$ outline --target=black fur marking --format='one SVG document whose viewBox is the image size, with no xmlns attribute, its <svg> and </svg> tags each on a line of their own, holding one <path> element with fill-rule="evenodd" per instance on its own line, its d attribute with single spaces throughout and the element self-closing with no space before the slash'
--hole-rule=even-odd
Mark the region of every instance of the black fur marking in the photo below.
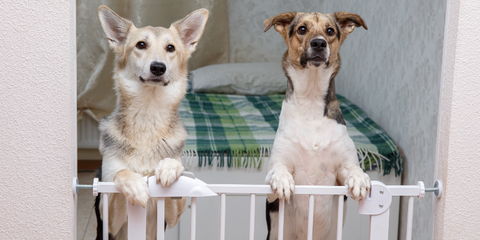
<svg viewBox="0 0 480 240">
<path fill-rule="evenodd" d="M 164 143 L 165 143 L 168 148 L 172 149 L 163 137 L 162 139 Z"/>
<path fill-rule="evenodd" d="M 286 72 L 287 80 L 288 78 L 287 86 L 287 90 L 285 96 L 285 100 L 288 102 L 289 101 L 291 96 L 292 96 L 294 92 L 294 88 L 293 83 L 289 75 Z"/>
<path fill-rule="evenodd" d="M 304 68 L 305 68 L 308 62 L 307 57 L 306 59 L 306 54 L 302 54 L 302 56 L 300 58 L 300 65 Z"/>
<path fill-rule="evenodd" d="M 266 240 L 270 240 L 271 223 L 270 212 L 278 212 L 279 210 L 279 199 L 277 199 L 274 201 L 275 202 L 269 203 L 267 198 L 266 205 L 266 219 L 268 232 Z"/>
<path fill-rule="evenodd" d="M 115 143 L 115 141 L 109 134 L 105 133 L 101 135 L 103 136 L 102 137 L 103 143 L 106 149 L 107 148 L 108 148 L 114 145 Z"/>
<path fill-rule="evenodd" d="M 332 119 L 337 120 L 335 121 L 339 124 L 346 125 L 346 123 L 344 119 L 343 115 L 339 107 L 338 108 L 338 109 L 333 110 L 335 111 L 329 110 L 327 114 L 324 114 L 324 116 L 326 116 Z M 338 103 L 332 103 L 334 104 L 338 104 L 339 106 L 339 103 L 337 99 L 334 101 Z M 327 108 L 326 109 L 327 111 Z"/>
<path fill-rule="evenodd" d="M 335 95 L 335 86 L 334 79 L 336 75 L 337 74 L 333 74 L 331 77 L 328 90 L 327 89 L 327 94 L 324 99 L 325 101 L 324 116 L 325 116 L 331 119 L 336 120 L 337 123 L 344 125 L 346 125 L 343 115 L 340 109 L 340 104 Z"/>
<path fill-rule="evenodd" d="M 298 19 L 295 19 L 290 25 L 289 34 L 289 38 L 291 38 L 292 37 L 294 32 L 296 28 L 297 22 L 298 24 Z"/>
<path fill-rule="evenodd" d="M 101 193 L 99 193 L 95 199 L 94 207 L 95 209 L 95 213 L 97 221 L 97 233 L 96 240 L 103 240 L 103 220 L 101 219 L 100 208 L 100 203 Z M 96 171 L 96 175 L 95 177 L 99 179 L 100 182 L 102 179 L 102 166 L 100 166 Z M 109 235 L 109 240 L 113 239 L 113 236 L 110 232 Z"/>
<path fill-rule="evenodd" d="M 185 144 L 185 142 L 184 141 L 176 142 L 170 142 L 170 144 L 165 140 L 167 139 L 162 138 L 162 140 L 164 144 L 160 143 L 158 144 L 157 148 L 162 150 L 163 155 L 169 156 L 173 157 L 182 155 Z M 175 121 L 182 121 L 179 119 Z"/>
<path fill-rule="evenodd" d="M 294 25 L 292 25 L 294 24 L 290 25 L 289 36 L 290 39 L 293 35 L 294 29 Z"/>
<path fill-rule="evenodd" d="M 118 139 L 116 139 L 106 132 L 102 131 L 101 140 L 103 144 L 105 149 L 108 151 L 112 151 L 121 153 L 125 154 L 129 154 L 134 150 L 131 146 L 131 145 L 124 141 L 122 141 Z"/>
<path fill-rule="evenodd" d="M 337 32 L 337 37 L 339 41 L 341 37 L 341 34 L 339 26 L 337 21 L 335 21 L 336 30 Z"/>
<path fill-rule="evenodd" d="M 289 102 L 290 96 L 292 96 L 294 92 L 294 87 L 291 78 L 286 70 L 287 64 L 288 55 L 288 51 L 287 50 L 284 54 L 282 62 L 282 67 L 285 74 L 287 78 L 287 88 L 285 96 L 285 101 Z"/>
</svg>

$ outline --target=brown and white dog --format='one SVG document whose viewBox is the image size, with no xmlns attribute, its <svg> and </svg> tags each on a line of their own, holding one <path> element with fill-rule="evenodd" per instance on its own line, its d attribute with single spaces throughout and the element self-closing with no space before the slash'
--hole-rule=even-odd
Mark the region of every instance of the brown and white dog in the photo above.
<svg viewBox="0 0 480 240">
<path fill-rule="evenodd" d="M 271 155 L 266 183 L 271 185 L 274 194 L 268 196 L 267 207 L 268 240 L 277 239 L 278 227 L 278 199 L 284 199 L 290 203 L 285 205 L 284 240 L 307 239 L 308 195 L 294 195 L 294 185 L 347 185 L 354 199 L 365 198 L 370 188 L 370 179 L 359 166 L 355 146 L 348 134 L 344 119 L 335 95 L 335 87 L 334 80 L 341 66 L 339 51 L 342 44 L 355 27 L 367 27 L 362 18 L 356 14 L 341 12 L 331 14 L 290 12 L 277 15 L 264 21 L 265 32 L 273 26 L 282 35 L 288 48 L 283 57 L 282 65 L 288 80 L 288 86 L 285 99 L 282 105 L 280 120 Z M 313 239 L 336 239 L 337 198 L 330 196 L 315 196 Z"/>
<path fill-rule="evenodd" d="M 187 61 L 195 49 L 204 29 L 209 13 L 204 8 L 194 11 L 183 19 L 171 24 L 170 28 L 150 27 L 136 28 L 132 22 L 121 17 L 104 5 L 99 10 L 99 18 L 111 48 L 115 53 L 114 77 L 117 102 L 114 112 L 100 122 L 101 137 L 100 142 L 100 150 L 103 156 L 101 176 L 103 182 L 114 182 L 124 194 L 112 194 L 109 198 L 109 230 L 114 239 L 127 239 L 127 201 L 133 204 L 139 204 L 147 208 L 147 239 L 156 239 L 156 202 L 149 197 L 149 191 L 143 177 L 156 175 L 157 182 L 168 188 L 181 175 L 184 169 L 181 158 L 187 133 L 177 112 L 177 108 L 186 91 L 187 85 Z M 166 198 L 165 214 L 166 224 L 170 227 L 176 225 L 185 207 L 185 198 L 177 200 Z M 102 238 L 102 227 L 99 206 L 101 200 L 98 196 L 95 203 L 97 218 L 97 240 Z"/>
</svg>

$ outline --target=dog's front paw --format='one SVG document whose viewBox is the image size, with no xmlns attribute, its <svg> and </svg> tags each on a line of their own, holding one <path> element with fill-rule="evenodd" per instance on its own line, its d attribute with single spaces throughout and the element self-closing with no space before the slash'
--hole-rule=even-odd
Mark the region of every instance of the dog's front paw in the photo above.
<svg viewBox="0 0 480 240">
<path fill-rule="evenodd" d="M 177 160 L 170 158 L 166 158 L 162 160 L 161 160 L 158 165 L 155 171 L 157 185 L 160 182 L 162 185 L 162 187 L 166 187 L 164 186 L 170 187 L 170 185 L 178 179 L 183 172 L 184 168 L 181 162 Z"/>
<path fill-rule="evenodd" d="M 371 183 L 370 184 L 370 179 L 368 175 L 362 171 L 352 173 L 346 181 L 346 184 L 348 188 L 349 193 L 351 193 L 353 198 L 357 201 L 358 201 L 360 196 L 364 201 L 370 189 Z"/>
<path fill-rule="evenodd" d="M 277 198 L 281 199 L 285 198 L 285 199 L 289 204 L 290 196 L 294 196 L 295 183 L 292 176 L 286 168 L 282 168 L 272 169 L 267 176 L 267 181 L 270 185 L 274 193 L 274 196 L 269 196 L 269 201 L 272 202 Z"/>
<path fill-rule="evenodd" d="M 146 183 L 140 174 L 128 171 L 129 170 L 122 170 L 117 173 L 114 181 L 118 189 L 120 189 L 127 199 L 127 200 L 133 204 L 140 204 L 145 208 L 147 204 L 149 197 L 149 191 L 148 187 Z"/>
</svg>

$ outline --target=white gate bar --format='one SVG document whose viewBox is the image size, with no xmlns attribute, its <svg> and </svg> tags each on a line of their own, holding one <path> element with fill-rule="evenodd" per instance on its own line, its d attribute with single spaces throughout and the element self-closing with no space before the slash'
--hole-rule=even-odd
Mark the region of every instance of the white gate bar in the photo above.
<svg viewBox="0 0 480 240">
<path fill-rule="evenodd" d="M 109 194 L 107 193 L 102 193 L 103 197 L 103 239 L 109 239 L 108 221 L 108 200 Z"/>
<path fill-rule="evenodd" d="M 105 193 L 121 193 L 121 191 L 116 187 L 114 182 L 98 182 L 97 186 L 98 192 Z"/>
<path fill-rule="evenodd" d="M 225 240 L 225 224 L 226 206 L 226 195 L 225 193 L 221 193 L 221 207 L 220 224 L 220 240 Z"/>
<path fill-rule="evenodd" d="M 133 205 L 132 203 L 128 202 L 127 203 L 128 225 L 127 229 L 128 233 L 128 239 L 146 239 L 146 210 L 143 206 L 139 204 Z"/>
<path fill-rule="evenodd" d="M 309 208 L 308 221 L 307 236 L 307 240 L 312 240 L 313 236 L 313 226 L 314 208 L 314 195 L 309 195 Z"/>
<path fill-rule="evenodd" d="M 392 196 L 418 196 L 422 194 L 420 193 L 422 189 L 417 185 L 387 185 L 386 187 L 388 188 Z"/>
<path fill-rule="evenodd" d="M 250 218 L 249 235 L 249 240 L 254 240 L 254 236 L 255 212 L 255 194 L 250 194 Z"/>
<path fill-rule="evenodd" d="M 280 200 L 279 207 L 278 232 L 278 240 L 283 240 L 284 230 L 284 217 L 285 199 L 283 198 L 281 199 Z"/>
<path fill-rule="evenodd" d="M 412 238 L 412 232 L 413 216 L 413 212 L 414 198 L 411 196 L 410 195 L 408 202 L 408 208 L 407 223 L 406 236 L 406 240 L 411 240 Z"/>
<path fill-rule="evenodd" d="M 207 184 L 200 180 L 185 176 L 180 176 L 177 181 L 173 182 L 170 187 L 162 187 L 162 185 L 156 183 L 156 176 L 148 177 L 148 185 L 150 197 L 199 197 L 218 196 L 218 194 L 212 191 L 206 186 Z"/>
<path fill-rule="evenodd" d="M 207 184 L 206 186 L 213 191 L 217 193 L 225 193 L 231 195 L 248 195 L 252 194 L 260 195 L 273 194 L 273 192 L 270 185 L 251 185 L 229 184 Z M 300 185 L 295 187 L 295 194 L 332 195 L 345 195 L 349 192 L 345 186 L 312 186 Z M 393 196 L 419 196 L 420 187 L 416 185 L 388 185 L 386 186 L 390 191 Z M 97 187 L 99 193 L 121 193 L 121 191 L 117 188 L 113 182 L 98 182 Z"/>
<path fill-rule="evenodd" d="M 161 197 L 157 197 L 157 240 L 164 240 L 165 235 L 165 198 Z"/>
<path fill-rule="evenodd" d="M 389 221 L 389 215 L 390 209 L 379 215 L 371 215 L 370 218 L 370 240 L 383 240 L 388 239 Z"/>
<path fill-rule="evenodd" d="M 197 201 L 196 197 L 192 197 L 191 200 L 191 240 L 195 240 L 196 236 L 196 202 L 197 204 L 196 199 Z"/>
<path fill-rule="evenodd" d="M 270 185 L 252 185 L 230 184 L 207 184 L 207 187 L 213 191 L 212 192 L 229 194 L 230 196 L 241 195 L 248 195 L 252 194 L 261 195 L 273 194 L 273 192 Z M 316 186 L 304 185 L 295 186 L 295 194 L 332 195 L 345 195 L 349 192 L 346 186 Z M 417 190 L 418 193 L 418 187 Z"/>
<path fill-rule="evenodd" d="M 344 203 L 344 197 L 345 196 L 342 195 L 338 196 L 338 209 L 337 226 L 337 240 L 342 240 L 343 221 Z"/>
</svg>

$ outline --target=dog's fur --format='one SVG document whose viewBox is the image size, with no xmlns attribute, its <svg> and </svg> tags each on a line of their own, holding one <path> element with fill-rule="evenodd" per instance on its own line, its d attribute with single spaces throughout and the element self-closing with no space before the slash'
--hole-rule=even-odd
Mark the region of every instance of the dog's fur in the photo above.
<svg viewBox="0 0 480 240">
<path fill-rule="evenodd" d="M 340 68 L 339 50 L 346 37 L 357 27 L 368 28 L 362 18 L 356 14 L 341 12 L 330 14 L 289 12 L 268 19 L 264 21 L 265 32 L 273 26 L 282 35 L 288 48 L 284 55 L 282 63 L 288 82 L 286 97 L 282 105 L 280 120 L 271 155 L 266 183 L 271 185 L 274 194 L 268 196 L 267 207 L 268 240 L 277 239 L 278 207 L 278 199 L 285 198 L 289 204 L 285 204 L 285 218 L 284 239 L 307 239 L 308 196 L 304 195 L 293 196 L 295 184 L 304 185 L 348 185 L 349 190 L 355 200 L 366 197 L 370 187 L 370 179 L 359 166 L 355 146 L 348 134 L 335 92 L 334 79 Z M 313 239 L 336 239 L 337 198 L 332 196 L 315 196 Z"/>
<path fill-rule="evenodd" d="M 208 11 L 204 9 L 194 11 L 183 19 L 172 24 L 169 28 L 157 27 L 136 28 L 132 22 L 121 17 L 105 6 L 100 6 L 99 11 L 99 18 L 110 45 L 116 56 L 114 72 L 115 89 L 117 94 L 117 104 L 113 113 L 100 122 L 100 150 L 103 156 L 102 169 L 102 181 L 114 182 L 123 193 L 109 195 L 109 230 L 114 239 L 127 239 L 127 200 L 132 204 L 139 204 L 147 208 L 147 239 L 156 239 L 156 202 L 149 198 L 149 192 L 143 177 L 155 175 L 157 180 L 165 187 L 169 187 L 182 173 L 184 169 L 181 158 L 187 133 L 177 112 L 177 108 L 186 91 L 187 83 L 187 61 L 195 49 L 204 29 L 208 16 Z M 167 198 L 165 209 L 166 224 L 170 227 L 176 225 L 185 207 L 185 198 L 178 200 Z M 99 228 L 96 239 L 101 239 L 101 219 L 98 219 Z M 98 206 L 102 200 L 97 199 L 96 211 L 99 216 Z"/>
</svg>

